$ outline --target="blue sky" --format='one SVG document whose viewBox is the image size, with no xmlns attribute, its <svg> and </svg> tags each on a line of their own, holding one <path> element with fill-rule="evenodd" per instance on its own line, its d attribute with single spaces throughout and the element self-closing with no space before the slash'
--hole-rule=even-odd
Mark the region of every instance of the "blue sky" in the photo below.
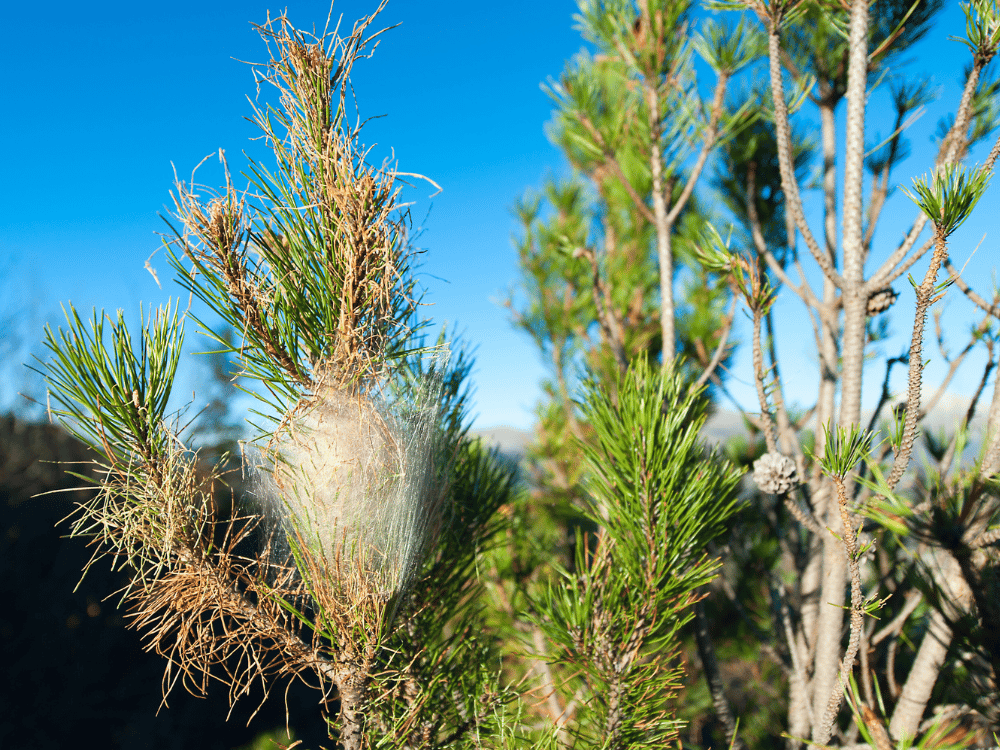
<svg viewBox="0 0 1000 750">
<path fill-rule="evenodd" d="M 181 0 L 170 4 L 78 3 L 17 4 L 6 10 L 7 68 L 0 105 L 6 136 L 0 204 L 0 310 L 18 313 L 26 341 L 39 339 L 43 321 L 60 321 L 59 303 L 70 299 L 79 310 L 123 308 L 137 320 L 139 303 L 160 303 L 177 294 L 161 252 L 151 258 L 165 287 L 161 290 L 142 265 L 157 250 L 174 169 L 185 179 L 199 160 L 221 147 L 237 172 L 255 129 L 245 121 L 254 87 L 250 67 L 238 60 L 263 61 L 265 49 L 249 22 L 263 22 L 269 5 L 261 1 L 226 2 Z M 432 187 L 420 186 L 409 194 L 416 222 L 422 224 L 423 272 L 433 319 L 455 325 L 476 348 L 476 425 L 530 426 L 545 370 L 530 342 L 512 328 L 499 302 L 518 277 L 511 235 L 517 228 L 508 210 L 519 195 L 565 165 L 543 133 L 552 108 L 538 84 L 557 74 L 582 44 L 571 20 L 577 6 L 571 0 L 509 1 L 500 5 L 439 0 L 393 0 L 376 23 L 401 25 L 386 34 L 373 59 L 358 63 L 353 80 L 362 115 L 387 115 L 368 124 L 363 138 L 381 155 L 393 148 L 400 170 L 428 175 L 444 189 L 431 200 Z M 916 53 L 917 64 L 933 74 L 943 97 L 913 130 L 912 172 L 899 175 L 901 181 L 930 167 L 929 136 L 944 108 L 954 106 L 963 47 L 943 39 L 962 30 L 956 3 L 951 3 L 940 29 Z M 956 241 L 972 249 L 1000 207 L 995 188 Z M 812 382 L 810 357 L 798 354 L 798 343 L 809 331 L 800 327 L 784 341 L 790 380 Z M 997 253 L 989 235 L 970 265 L 970 280 L 986 293 Z M 897 195 L 881 233 L 888 244 L 913 217 L 912 205 Z M 328 3 L 292 1 L 288 15 L 301 27 L 325 22 Z M 348 24 L 374 7 L 371 0 L 338 0 L 333 8 Z M 0 397 L 7 408 L 17 383 L 16 368 L 6 368 Z M 895 342 L 909 339 L 905 299 L 894 321 Z M 980 375 L 971 366 L 956 380 L 955 391 L 969 393 Z M 971 320 L 956 297 L 955 331 Z M 752 391 L 735 383 L 736 392 L 753 404 Z M 869 382 L 876 389 L 882 372 L 871 372 Z M 789 302 L 786 318 L 802 317 Z M 208 167 L 200 180 L 217 180 Z M 913 297 L 904 280 L 896 289 Z M 808 388 L 792 398 L 809 399 Z"/>
</svg>

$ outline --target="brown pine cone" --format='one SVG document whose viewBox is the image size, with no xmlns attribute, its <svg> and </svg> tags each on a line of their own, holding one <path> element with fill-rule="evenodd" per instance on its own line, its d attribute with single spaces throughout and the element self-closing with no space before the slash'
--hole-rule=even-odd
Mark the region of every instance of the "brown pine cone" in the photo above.
<svg viewBox="0 0 1000 750">
<path fill-rule="evenodd" d="M 886 287 L 872 293 L 868 298 L 866 314 L 870 317 L 888 310 L 897 299 L 898 295 L 892 287 Z"/>
</svg>

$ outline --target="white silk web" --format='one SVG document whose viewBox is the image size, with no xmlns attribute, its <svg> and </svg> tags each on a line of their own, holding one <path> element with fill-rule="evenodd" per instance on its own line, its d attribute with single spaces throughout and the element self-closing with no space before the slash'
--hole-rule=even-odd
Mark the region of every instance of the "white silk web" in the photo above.
<svg viewBox="0 0 1000 750">
<path fill-rule="evenodd" d="M 405 589 L 415 574 L 434 528 L 433 520 L 440 494 L 436 479 L 443 381 L 447 352 L 436 351 L 428 371 L 409 387 L 371 397 L 353 394 L 342 388 L 321 387 L 297 408 L 267 454 L 248 446 L 244 451 L 245 474 L 250 478 L 250 491 L 260 505 L 280 547 L 289 555 L 295 546 L 334 583 L 355 593 L 370 593 L 386 600 Z"/>
</svg>

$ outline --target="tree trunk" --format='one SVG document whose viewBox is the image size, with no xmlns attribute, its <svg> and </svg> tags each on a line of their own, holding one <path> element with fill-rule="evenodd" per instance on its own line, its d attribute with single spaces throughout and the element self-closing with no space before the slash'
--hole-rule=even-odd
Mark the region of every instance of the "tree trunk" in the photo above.
<svg viewBox="0 0 1000 750">
<path fill-rule="evenodd" d="M 868 0 L 853 0 L 850 33 L 850 57 L 848 79 L 848 102 L 845 159 L 842 243 L 844 261 L 842 298 L 844 313 L 844 327 L 841 351 L 843 362 L 840 424 L 844 429 L 860 423 L 862 376 L 866 338 L 865 328 L 867 301 L 864 278 L 864 254 L 862 224 L 862 206 L 867 66 Z"/>
<path fill-rule="evenodd" d="M 867 303 L 864 279 L 864 257 L 862 217 L 862 199 L 865 144 L 864 140 L 868 52 L 868 0 L 854 0 L 851 7 L 847 96 L 848 100 L 845 158 L 842 242 L 844 259 L 842 297 L 844 312 L 844 325 L 841 351 L 843 364 L 841 384 L 841 410 L 838 422 L 843 429 L 860 424 L 862 376 L 866 338 L 865 324 Z M 838 690 L 840 647 L 847 572 L 847 561 L 843 542 L 831 535 L 824 540 L 824 572 L 815 676 L 814 717 L 818 723 L 834 691 Z M 839 536 L 844 530 L 836 503 L 828 502 L 827 524 Z M 813 740 L 825 745 L 829 739 L 828 729 L 815 724 Z"/>
<path fill-rule="evenodd" d="M 700 600 L 694 604 L 695 631 L 696 643 L 717 717 L 723 725 L 730 750 L 747 750 L 745 745 L 737 732 L 738 725 L 725 692 L 709 631 L 703 601 Z"/>
<path fill-rule="evenodd" d="M 895 741 L 906 737 L 912 740 L 918 732 L 919 726 L 938 675 L 945 659 L 952 634 L 941 612 L 935 609 L 930 616 L 929 625 L 920 646 L 908 677 L 904 685 L 892 716 L 889 727 L 890 734 Z"/>
<path fill-rule="evenodd" d="M 650 124 L 650 164 L 652 179 L 652 195 L 659 266 L 659 274 L 661 298 L 660 311 L 662 343 L 662 361 L 665 365 L 674 359 L 676 349 L 675 334 L 673 282 L 673 262 L 670 231 L 667 208 L 667 198 L 664 193 L 662 154 L 660 140 L 660 111 L 659 95 L 654 85 L 646 84 L 646 95 Z"/>
<path fill-rule="evenodd" d="M 838 655 L 842 622 L 840 609 L 828 612 L 830 600 L 842 605 L 846 580 L 846 565 L 841 562 L 842 554 L 833 553 L 834 564 L 840 567 L 833 582 L 826 579 L 830 571 L 826 550 L 834 540 L 824 533 L 822 537 L 810 541 L 810 559 L 802 576 L 802 624 L 807 643 L 814 651 L 812 707 L 814 723 L 819 721 L 837 672 L 836 658 L 826 657 L 824 649 L 834 648 Z M 835 303 L 837 291 L 831 279 L 823 275 L 823 306 L 818 312 L 820 319 L 820 382 L 817 400 L 816 425 L 816 452 L 821 455 L 825 448 L 825 434 L 821 426 L 831 424 L 835 418 L 835 400 L 838 377 L 837 316 Z M 824 236 L 826 250 L 832 264 L 836 267 L 836 136 L 834 112 L 831 106 L 820 106 L 824 160 Z M 834 488 L 829 480 L 817 474 L 813 486 L 814 513 L 822 520 L 830 509 L 835 524 L 839 522 L 839 514 L 831 501 Z M 838 587 L 840 600 L 831 600 L 831 587 Z M 823 644 L 818 643 L 822 633 Z"/>
<path fill-rule="evenodd" d="M 338 750 L 362 750 L 364 743 L 364 687 L 356 669 L 343 674 L 339 682 L 341 708 L 340 709 L 340 735 L 338 745 Z"/>
<path fill-rule="evenodd" d="M 829 532 L 824 532 L 823 549 L 823 576 L 818 615 L 818 633 L 815 660 L 813 686 L 813 739 L 820 744 L 827 744 L 828 737 L 820 739 L 818 732 L 823 713 L 836 686 L 840 670 L 841 644 L 847 577 L 847 561 L 843 542 Z M 826 527 L 842 538 L 843 532 L 839 509 L 832 497 L 827 503 Z"/>
</svg>

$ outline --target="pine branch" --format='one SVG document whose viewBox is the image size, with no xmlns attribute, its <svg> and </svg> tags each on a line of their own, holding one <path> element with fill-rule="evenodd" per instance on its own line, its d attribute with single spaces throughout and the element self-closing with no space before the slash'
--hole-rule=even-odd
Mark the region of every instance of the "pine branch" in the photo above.
<svg viewBox="0 0 1000 750">
<path fill-rule="evenodd" d="M 782 186 L 787 201 L 786 208 L 814 258 L 826 276 L 839 287 L 843 287 L 843 279 L 833 266 L 828 257 L 819 247 L 805 219 L 797 181 L 792 162 L 790 126 L 782 73 L 780 35 L 780 19 L 772 16 L 768 18 L 768 52 L 770 64 L 770 75 L 772 96 L 775 110 L 775 125 Z"/>
</svg>

